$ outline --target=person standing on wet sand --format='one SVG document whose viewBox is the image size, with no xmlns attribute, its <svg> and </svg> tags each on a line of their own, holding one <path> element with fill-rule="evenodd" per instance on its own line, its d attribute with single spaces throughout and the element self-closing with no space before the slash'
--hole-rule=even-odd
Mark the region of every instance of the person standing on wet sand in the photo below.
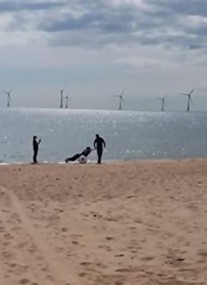
<svg viewBox="0 0 207 285">
<path fill-rule="evenodd" d="M 33 136 L 33 164 L 39 163 L 37 162 L 37 158 L 39 147 L 40 142 L 41 144 L 41 139 L 37 140 L 37 136 Z"/>
<path fill-rule="evenodd" d="M 101 164 L 102 155 L 103 151 L 103 148 L 107 147 L 106 146 L 106 144 L 103 138 L 98 135 L 100 134 L 96 134 L 96 139 L 94 140 L 94 144 L 93 144 L 95 149 L 97 150 L 97 154 L 98 158 L 97 163 L 100 164 Z"/>
</svg>

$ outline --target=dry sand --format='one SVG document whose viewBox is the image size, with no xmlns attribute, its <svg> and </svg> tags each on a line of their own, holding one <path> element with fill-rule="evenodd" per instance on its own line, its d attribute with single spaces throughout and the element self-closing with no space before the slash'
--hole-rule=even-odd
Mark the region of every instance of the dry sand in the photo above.
<svg viewBox="0 0 207 285">
<path fill-rule="evenodd" d="M 18 284 L 35 285 L 135 285 L 174 285 L 207 284 L 207 160 L 190 160 L 186 161 L 153 161 L 131 162 L 95 165 L 13 165 L 0 167 L 0 285 L 14 285 Z"/>
</svg>

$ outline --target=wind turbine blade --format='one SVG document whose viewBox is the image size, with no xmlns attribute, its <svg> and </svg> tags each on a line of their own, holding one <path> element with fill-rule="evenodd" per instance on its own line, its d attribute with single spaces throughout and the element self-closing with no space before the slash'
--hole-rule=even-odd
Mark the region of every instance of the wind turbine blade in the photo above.
<svg viewBox="0 0 207 285">
<path fill-rule="evenodd" d="M 125 89 L 123 89 L 120 95 L 123 96 L 125 91 Z"/>
<path fill-rule="evenodd" d="M 194 91 L 195 90 L 195 86 L 190 92 L 189 94 L 191 95 Z"/>
<path fill-rule="evenodd" d="M 61 89 L 60 88 L 60 92 L 61 92 L 65 91 L 66 87 L 65 87 Z"/>
</svg>

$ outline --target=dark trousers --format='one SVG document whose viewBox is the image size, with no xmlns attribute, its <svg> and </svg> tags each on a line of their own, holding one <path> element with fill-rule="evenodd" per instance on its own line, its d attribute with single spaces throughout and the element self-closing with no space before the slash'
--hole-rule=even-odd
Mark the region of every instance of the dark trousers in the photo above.
<svg viewBox="0 0 207 285">
<path fill-rule="evenodd" d="M 37 163 L 37 161 L 38 149 L 34 149 L 33 159 L 33 163 Z"/>
<path fill-rule="evenodd" d="M 100 164 L 101 162 L 103 150 L 102 148 L 97 148 L 97 153 L 98 159 L 97 163 Z"/>
<path fill-rule="evenodd" d="M 74 161 L 78 159 L 81 155 L 82 154 L 75 154 L 74 156 L 67 158 L 66 157 L 66 161 Z"/>
</svg>

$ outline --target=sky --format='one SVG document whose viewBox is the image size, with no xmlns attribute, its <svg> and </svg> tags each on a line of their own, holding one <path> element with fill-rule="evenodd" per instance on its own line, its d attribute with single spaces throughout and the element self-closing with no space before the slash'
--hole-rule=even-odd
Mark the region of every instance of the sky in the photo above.
<svg viewBox="0 0 207 285">
<path fill-rule="evenodd" d="M 161 106 L 160 97 L 166 96 L 166 110 L 173 111 L 181 111 L 186 109 L 187 97 L 180 94 L 189 92 L 195 87 L 192 97 L 193 103 L 190 110 L 201 111 L 207 111 L 207 0 L 201 0 L 66 0 L 0 0 L 0 107 L 6 107 L 6 96 L 5 91 L 11 91 L 11 107 L 35 107 L 58 108 L 60 104 L 60 90 L 64 89 L 64 96 L 70 96 L 69 106 L 73 109 L 77 108 L 96 109 L 118 109 L 118 98 L 114 95 L 119 95 L 124 90 L 124 98 L 123 109 L 130 110 L 159 110 Z"/>
</svg>

